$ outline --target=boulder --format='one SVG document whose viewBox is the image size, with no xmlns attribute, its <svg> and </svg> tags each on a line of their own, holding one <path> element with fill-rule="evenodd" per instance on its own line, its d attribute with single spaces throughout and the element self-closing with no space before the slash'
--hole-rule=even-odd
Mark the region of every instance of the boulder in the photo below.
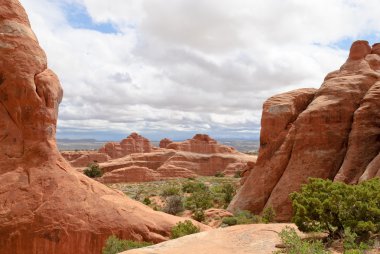
<svg viewBox="0 0 380 254">
<path fill-rule="evenodd" d="M 361 179 L 368 179 L 378 174 L 380 142 L 379 102 L 380 98 L 380 58 L 378 54 L 378 43 L 372 49 L 366 41 L 353 42 L 347 62 L 338 70 L 327 75 L 322 85 L 318 90 L 310 89 L 302 89 L 278 95 L 270 98 L 264 103 L 262 117 L 262 124 L 259 155 L 256 165 L 250 172 L 244 184 L 232 201 L 228 209 L 233 212 L 238 209 L 249 210 L 257 214 L 261 213 L 265 207 L 273 207 L 277 215 L 277 220 L 282 221 L 290 220 L 292 212 L 289 196 L 291 192 L 299 190 L 301 185 L 307 182 L 308 177 L 313 177 L 343 181 L 347 183 L 356 183 Z"/>
</svg>

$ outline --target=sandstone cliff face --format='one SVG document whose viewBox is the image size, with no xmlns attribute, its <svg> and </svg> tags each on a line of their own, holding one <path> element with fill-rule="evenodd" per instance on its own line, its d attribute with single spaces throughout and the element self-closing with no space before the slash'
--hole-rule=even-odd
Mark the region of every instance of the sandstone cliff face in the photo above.
<svg viewBox="0 0 380 254">
<path fill-rule="evenodd" d="M 327 75 L 320 89 L 302 89 L 275 96 L 264 103 L 262 118 L 261 143 L 258 160 L 242 187 L 230 205 L 228 210 L 246 209 L 259 214 L 265 207 L 272 206 L 276 211 L 278 220 L 289 220 L 291 216 L 291 204 L 288 197 L 289 193 L 299 190 L 301 184 L 305 183 L 309 177 L 327 178 L 350 183 L 355 183 L 379 175 L 380 127 L 380 109 L 379 105 L 380 97 L 380 65 L 379 44 L 375 44 L 372 49 L 366 41 L 358 41 L 352 44 L 349 57 L 344 65 L 338 70 Z"/>
<path fill-rule="evenodd" d="M 136 133 L 132 133 L 132 134 L 127 137 L 127 138 L 122 140 L 120 143 L 113 142 L 109 142 L 107 143 L 101 148 L 99 150 L 100 153 L 105 153 L 111 157 L 113 159 L 122 157 L 129 154 L 136 153 L 142 153 L 151 152 L 152 150 L 152 146 L 149 140 L 140 135 Z"/>
<path fill-rule="evenodd" d="M 46 57 L 30 27 L 26 13 L 17 0 L 0 0 L 0 253 L 29 254 L 42 253 L 57 254 L 78 253 L 76 254 L 100 253 L 105 240 L 112 233 L 124 238 L 153 241 L 157 242 L 167 239 L 171 228 L 180 218 L 153 211 L 148 207 L 127 198 L 122 194 L 88 178 L 72 169 L 59 153 L 55 141 L 55 136 L 58 107 L 62 97 L 62 90 L 57 77 L 47 66 Z"/>
</svg>

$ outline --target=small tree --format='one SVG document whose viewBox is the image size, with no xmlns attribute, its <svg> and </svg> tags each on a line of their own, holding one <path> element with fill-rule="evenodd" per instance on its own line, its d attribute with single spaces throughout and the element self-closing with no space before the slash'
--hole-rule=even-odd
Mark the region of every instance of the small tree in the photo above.
<svg viewBox="0 0 380 254">
<path fill-rule="evenodd" d="M 84 174 L 91 178 L 101 177 L 102 176 L 102 172 L 98 164 L 96 163 L 90 163 L 87 168 L 83 171 Z"/>
<path fill-rule="evenodd" d="M 179 222 L 172 228 L 171 232 L 172 234 L 171 238 L 173 239 L 178 238 L 183 236 L 200 232 L 200 231 L 199 227 L 196 226 L 192 224 L 193 223 L 189 220 L 187 220 L 183 222 Z"/>
<path fill-rule="evenodd" d="M 349 185 L 339 182 L 333 182 L 329 180 L 310 178 L 308 184 L 303 185 L 299 193 L 295 192 L 290 195 L 293 205 L 294 215 L 293 220 L 301 231 L 316 231 L 323 230 L 328 232 L 331 237 L 336 237 L 343 238 L 345 230 L 349 229 L 359 237 L 364 238 L 368 238 L 370 234 L 376 234 L 380 232 L 380 179 L 378 178 L 363 182 L 357 185 Z"/>
<path fill-rule="evenodd" d="M 273 222 L 276 215 L 275 211 L 274 210 L 271 206 L 266 207 L 263 211 L 262 216 L 262 222 L 267 223 Z"/>
<path fill-rule="evenodd" d="M 224 193 L 224 197 L 225 207 L 227 207 L 231 201 L 236 192 L 236 191 L 233 185 L 229 183 L 222 185 L 222 192 Z"/>
</svg>

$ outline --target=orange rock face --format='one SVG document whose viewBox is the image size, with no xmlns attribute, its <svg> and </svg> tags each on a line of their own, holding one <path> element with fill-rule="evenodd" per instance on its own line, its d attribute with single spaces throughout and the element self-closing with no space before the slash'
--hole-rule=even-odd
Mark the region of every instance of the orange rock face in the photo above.
<svg viewBox="0 0 380 254">
<path fill-rule="evenodd" d="M 196 153 L 210 154 L 213 153 L 233 153 L 237 152 L 234 148 L 216 143 L 218 142 L 205 134 L 197 134 L 191 139 L 189 139 L 183 142 L 173 142 L 166 146 L 166 148 L 171 149 Z"/>
<path fill-rule="evenodd" d="M 109 155 L 113 159 L 122 157 L 129 154 L 136 153 L 144 153 L 151 152 L 152 150 L 152 146 L 149 140 L 140 135 L 136 133 L 132 133 L 132 134 L 127 137 L 127 138 L 122 140 L 120 143 L 112 142 L 107 143 L 101 148 L 99 150 L 100 153 L 105 153 Z"/>
<path fill-rule="evenodd" d="M 47 68 L 46 57 L 30 27 L 26 13 L 17 0 L 0 0 L 0 144 L 0 253 L 25 254 L 35 254 L 39 253 L 60 254 L 74 253 L 79 254 L 100 253 L 105 240 L 111 233 L 123 238 L 158 242 L 167 239 L 172 226 L 183 219 L 154 211 L 138 202 L 128 199 L 124 195 L 88 178 L 72 169 L 59 153 L 55 141 L 55 136 L 58 107 L 62 97 L 62 90 L 56 75 Z"/>
<path fill-rule="evenodd" d="M 320 89 L 302 89 L 275 96 L 264 103 L 262 119 L 261 144 L 257 163 L 251 171 L 244 184 L 229 206 L 229 210 L 245 209 L 259 214 L 265 207 L 272 206 L 276 211 L 278 221 L 290 220 L 292 212 L 290 201 L 288 197 L 289 193 L 299 190 L 301 184 L 306 183 L 309 177 L 327 178 L 350 183 L 356 183 L 360 180 L 368 179 L 379 174 L 380 128 L 380 109 L 379 105 L 380 97 L 380 57 L 377 44 L 372 48 L 364 41 L 357 41 L 352 45 L 349 57 L 345 64 L 338 70 L 327 75 Z"/>
</svg>

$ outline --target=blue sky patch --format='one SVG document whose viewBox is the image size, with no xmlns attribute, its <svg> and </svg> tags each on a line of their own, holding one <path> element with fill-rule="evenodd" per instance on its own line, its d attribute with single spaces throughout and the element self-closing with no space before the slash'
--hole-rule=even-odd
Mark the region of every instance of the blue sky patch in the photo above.
<svg viewBox="0 0 380 254">
<path fill-rule="evenodd" d="M 72 27 L 75 28 L 85 29 L 98 31 L 102 33 L 109 33 L 113 34 L 118 33 L 118 31 L 113 24 L 107 22 L 105 23 L 95 23 L 90 16 L 85 7 L 80 5 L 74 4 L 64 4 L 63 6 L 63 10 L 67 20 Z"/>
<path fill-rule="evenodd" d="M 372 45 L 375 43 L 380 42 L 380 34 L 369 34 L 365 35 L 359 35 L 355 37 L 351 37 L 343 39 L 337 42 L 332 44 L 331 47 L 334 47 L 346 50 L 349 50 L 351 46 L 352 42 L 356 41 L 357 40 L 367 40 L 371 46 Z"/>
</svg>

